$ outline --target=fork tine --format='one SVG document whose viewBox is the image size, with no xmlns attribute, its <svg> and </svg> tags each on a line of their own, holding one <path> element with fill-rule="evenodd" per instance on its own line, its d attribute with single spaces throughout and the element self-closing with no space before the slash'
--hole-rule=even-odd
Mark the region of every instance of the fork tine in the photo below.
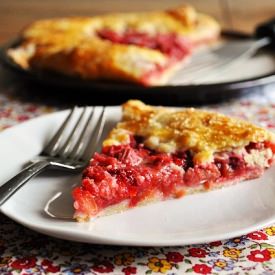
<svg viewBox="0 0 275 275">
<path fill-rule="evenodd" d="M 212 60 L 193 65 L 193 64 L 189 67 L 187 67 L 184 69 L 185 75 L 190 73 L 191 74 L 201 71 L 208 70 L 208 69 L 216 66 L 216 64 L 224 63 L 230 61 L 230 60 L 231 59 L 227 58 L 223 60 Z"/>
<path fill-rule="evenodd" d="M 189 67 L 187 66 L 184 70 L 185 75 L 185 79 L 188 79 L 188 81 L 192 81 L 193 80 L 201 77 L 203 72 L 204 73 L 207 71 L 224 67 L 235 60 L 236 54 L 230 47 L 226 46 L 213 50 L 209 53 L 206 53 L 205 56 L 197 56 L 200 57 L 196 59 L 192 62 L 191 63 Z M 239 58 L 242 56 L 240 54 Z M 189 75 L 190 73 L 190 77 L 189 79 Z"/>
<path fill-rule="evenodd" d="M 91 139 L 93 139 L 93 145 L 91 149 L 91 150 L 93 153 L 96 149 L 100 140 L 101 135 L 102 137 L 103 128 L 104 130 L 105 120 L 105 107 L 103 107 L 101 111 L 101 113 L 99 119 L 95 128 L 95 130 L 93 134 L 92 132 Z M 86 148 L 86 149 L 83 154 L 88 150 L 88 144 Z"/>
<path fill-rule="evenodd" d="M 219 58 L 214 62 L 207 64 L 202 64 L 199 66 L 194 68 L 192 67 L 186 71 L 185 72 L 185 76 L 186 82 L 187 82 L 199 79 L 200 81 L 200 78 L 204 79 L 208 78 L 213 75 L 213 73 L 216 75 L 220 73 L 216 70 L 214 73 L 213 70 L 221 69 L 224 69 L 228 67 L 232 64 L 242 61 L 249 53 L 248 52 L 238 57 L 238 59 L 234 59 L 234 53 L 231 53 L 226 56 L 228 57 Z M 207 71 L 207 74 L 204 73 Z M 223 70 L 219 72 L 221 73 Z"/>
<path fill-rule="evenodd" d="M 233 54 L 231 55 L 221 57 L 215 54 L 211 53 L 206 53 L 206 55 L 204 56 L 197 56 L 196 59 L 192 60 L 190 64 L 185 67 L 183 71 L 184 71 L 185 75 L 187 74 L 191 74 L 198 71 L 203 70 L 207 70 L 212 67 L 216 66 L 216 64 L 226 64 L 226 63 L 231 61 L 231 60 L 234 56 Z"/>
<path fill-rule="evenodd" d="M 91 121 L 93 117 L 95 112 L 93 107 L 87 120 L 83 128 L 79 138 L 73 148 L 69 155 L 67 157 L 70 159 L 74 160 L 78 159 L 79 151 L 81 151 L 84 144 L 84 138 L 86 133 L 88 129 L 89 124 Z"/>
<path fill-rule="evenodd" d="M 230 62 L 230 60 L 226 59 L 222 60 L 217 60 L 217 61 L 210 64 L 205 65 L 201 65 L 199 68 L 192 70 L 187 71 L 184 76 L 186 82 L 192 81 L 197 79 L 201 77 L 200 76 L 204 75 L 206 71 L 207 71 L 220 68 L 220 67 L 224 66 Z"/>
<path fill-rule="evenodd" d="M 243 40 L 227 42 L 222 44 L 217 47 L 213 48 L 206 52 L 202 52 L 194 56 L 190 65 L 186 67 L 186 69 L 182 71 L 185 75 L 185 83 L 188 82 L 199 79 L 200 80 L 195 84 L 199 84 L 210 78 L 211 79 L 212 75 L 218 75 L 225 71 L 225 69 L 232 65 L 249 58 L 255 54 L 259 49 L 266 45 L 270 44 L 270 40 L 267 38 L 257 40 L 253 41 L 241 41 Z M 215 72 L 208 71 L 215 69 Z M 200 78 L 202 78 L 201 82 Z M 204 73 L 207 72 L 207 74 Z"/>
<path fill-rule="evenodd" d="M 86 155 L 90 152 L 94 152 L 102 134 L 105 122 L 105 115 L 104 117 L 105 112 L 105 108 L 103 107 L 100 114 L 99 118 L 95 126 L 92 130 L 88 140 L 91 141 L 86 143 L 86 146 L 84 146 L 84 141 L 81 142 L 81 146 L 78 147 L 73 157 L 71 158 L 75 159 L 80 160 L 80 159 L 88 161 L 90 157 L 89 156 L 86 160 L 85 158 L 85 154 Z M 91 142 L 93 143 L 92 147 L 90 147 Z"/>
<path fill-rule="evenodd" d="M 64 131 L 70 122 L 72 118 L 73 114 L 77 108 L 77 106 L 74 106 L 68 115 L 65 120 L 59 128 L 55 134 L 48 143 L 45 147 L 42 153 L 52 156 L 55 156 L 56 152 L 56 151 L 59 147 L 62 139 L 64 135 Z"/>
<path fill-rule="evenodd" d="M 233 58 L 235 57 L 234 53 L 230 54 L 226 57 L 221 58 L 215 62 L 209 64 L 201 67 L 194 72 L 189 76 L 189 71 L 187 76 L 185 76 L 185 78 L 187 82 L 196 80 L 198 79 L 199 81 L 196 81 L 196 85 L 197 84 L 203 83 L 201 81 L 204 81 L 212 77 L 220 74 L 225 71 L 225 69 L 230 67 L 231 65 L 241 61 L 245 58 L 246 58 L 247 54 L 251 53 L 247 52 L 235 59 Z M 205 73 L 207 70 L 207 74 Z"/>
<path fill-rule="evenodd" d="M 216 58 L 216 56 L 212 53 L 206 53 L 202 56 L 203 55 L 198 55 L 193 58 L 190 63 L 186 65 L 186 69 L 188 69 L 188 67 L 194 68 L 192 67 L 198 66 L 202 64 L 205 64 L 210 61 L 214 61 L 212 60 Z"/>
<path fill-rule="evenodd" d="M 84 107 L 76 123 L 70 134 L 68 135 L 67 139 L 64 143 L 64 144 L 61 149 L 56 152 L 57 155 L 62 156 L 62 158 L 66 158 L 69 153 L 74 141 L 73 136 L 80 130 L 82 123 L 83 122 L 85 117 L 85 113 L 87 112 L 87 107 L 88 106 Z"/>
</svg>

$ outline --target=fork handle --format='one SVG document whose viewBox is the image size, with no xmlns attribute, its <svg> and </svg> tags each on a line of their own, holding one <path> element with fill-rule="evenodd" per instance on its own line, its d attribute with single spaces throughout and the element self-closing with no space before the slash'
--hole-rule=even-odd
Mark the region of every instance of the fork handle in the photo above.
<svg viewBox="0 0 275 275">
<path fill-rule="evenodd" d="M 256 37 L 260 39 L 263 38 L 269 38 L 270 42 L 271 45 L 272 43 L 272 46 L 275 46 L 275 18 L 273 18 L 267 21 L 262 23 L 263 24 L 258 25 L 255 31 L 255 33 Z"/>
<path fill-rule="evenodd" d="M 1 206 L 21 187 L 28 181 L 33 177 L 51 165 L 48 161 L 43 160 L 34 163 L 24 169 L 15 176 L 9 180 L 1 186 L 0 187 L 0 206 Z"/>
</svg>

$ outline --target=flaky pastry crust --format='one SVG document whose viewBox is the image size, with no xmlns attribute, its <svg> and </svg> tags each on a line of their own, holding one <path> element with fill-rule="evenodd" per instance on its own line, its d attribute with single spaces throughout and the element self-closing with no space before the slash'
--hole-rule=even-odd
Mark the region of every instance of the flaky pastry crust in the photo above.
<svg viewBox="0 0 275 275">
<path fill-rule="evenodd" d="M 226 151 L 231 151 L 235 149 L 244 147 L 251 142 L 255 143 L 269 141 L 275 142 L 275 138 L 274 134 L 260 127 L 239 119 L 226 116 L 222 114 L 192 108 L 188 108 L 179 110 L 161 107 L 154 107 L 143 103 L 137 100 L 131 100 L 123 105 L 123 120 L 113 129 L 108 137 L 103 144 L 104 146 L 126 144 L 130 142 L 130 135 L 143 137 L 145 145 L 151 149 L 161 152 L 169 153 L 173 153 L 177 151 L 190 150 L 194 153 L 194 162 L 201 163 L 212 161 L 215 153 Z"/>
<path fill-rule="evenodd" d="M 197 13 L 191 6 L 185 5 L 173 10 L 153 12 L 118 14 L 113 14 L 91 17 L 82 17 L 53 19 L 36 21 L 24 30 L 22 34 L 22 43 L 18 48 L 8 50 L 9 56 L 17 63 L 24 68 L 32 68 L 45 69 L 73 76 L 78 76 L 88 79 L 100 79 L 123 80 L 148 85 L 163 84 L 175 65 L 168 66 L 169 60 L 168 56 L 159 50 L 135 45 L 128 45 L 116 43 L 101 38 L 98 34 L 98 30 L 108 30 L 118 33 L 123 33 L 129 29 L 138 33 L 145 33 L 151 36 L 162 34 L 173 34 L 184 37 L 195 45 L 215 40 L 219 34 L 220 28 L 216 21 L 209 16 Z M 165 68 L 162 73 L 143 77 L 155 68 Z"/>
</svg>

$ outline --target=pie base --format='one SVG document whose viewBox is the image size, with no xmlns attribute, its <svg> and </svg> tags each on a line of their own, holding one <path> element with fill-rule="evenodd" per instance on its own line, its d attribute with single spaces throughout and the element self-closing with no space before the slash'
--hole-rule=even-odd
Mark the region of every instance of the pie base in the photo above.
<svg viewBox="0 0 275 275">
<path fill-rule="evenodd" d="M 226 187 L 232 186 L 240 182 L 244 185 L 246 180 L 251 180 L 254 178 L 260 177 L 263 174 L 264 170 L 259 170 L 259 172 L 257 175 L 253 174 L 253 177 L 249 178 L 246 176 L 239 177 L 223 183 L 211 183 L 207 188 L 203 185 L 195 187 L 184 187 L 178 188 L 179 193 L 183 194 L 180 199 L 184 197 L 185 195 L 189 195 L 216 190 Z M 121 213 L 130 209 L 129 204 L 129 200 L 127 199 L 115 205 L 108 206 L 97 214 L 96 216 L 90 217 L 83 215 L 77 215 L 75 219 L 79 222 L 85 222 L 93 220 L 98 217 L 108 216 L 111 215 Z M 176 198 L 173 196 L 169 198 L 164 199 L 161 193 L 157 192 L 152 196 L 145 199 L 137 203 L 134 207 L 140 207 L 148 205 L 152 203 L 160 202 L 165 200 L 174 199 Z"/>
</svg>

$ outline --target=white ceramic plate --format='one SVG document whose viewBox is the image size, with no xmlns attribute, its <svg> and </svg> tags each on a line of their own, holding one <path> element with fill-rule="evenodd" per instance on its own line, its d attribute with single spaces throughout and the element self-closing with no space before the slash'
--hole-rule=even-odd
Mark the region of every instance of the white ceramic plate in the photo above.
<svg viewBox="0 0 275 275">
<path fill-rule="evenodd" d="M 157 203 L 109 216 L 99 218 L 87 223 L 78 223 L 70 219 L 60 219 L 61 216 L 72 216 L 72 209 L 71 190 L 73 185 L 78 184 L 81 175 L 75 175 L 55 172 L 45 173 L 29 182 L 23 187 L 8 201 L 2 206 L 1 211 L 10 218 L 36 231 L 59 238 L 90 243 L 150 246 L 168 246 L 200 243 L 235 237 L 255 230 L 275 222 L 275 168 L 273 167 L 264 174 L 260 179 L 249 181 L 230 187 L 206 193 L 191 195 L 181 199 Z M 22 168 L 27 161 L 40 152 L 43 146 L 64 118 L 67 112 L 65 111 L 41 117 L 4 131 L 0 135 L 0 185 Z M 106 112 L 109 123 L 107 128 L 120 118 L 120 109 L 116 107 L 108 107 Z M 50 204 L 50 211 L 60 218 L 51 218 L 44 210 L 46 205 L 57 194 L 62 194 Z"/>
</svg>

